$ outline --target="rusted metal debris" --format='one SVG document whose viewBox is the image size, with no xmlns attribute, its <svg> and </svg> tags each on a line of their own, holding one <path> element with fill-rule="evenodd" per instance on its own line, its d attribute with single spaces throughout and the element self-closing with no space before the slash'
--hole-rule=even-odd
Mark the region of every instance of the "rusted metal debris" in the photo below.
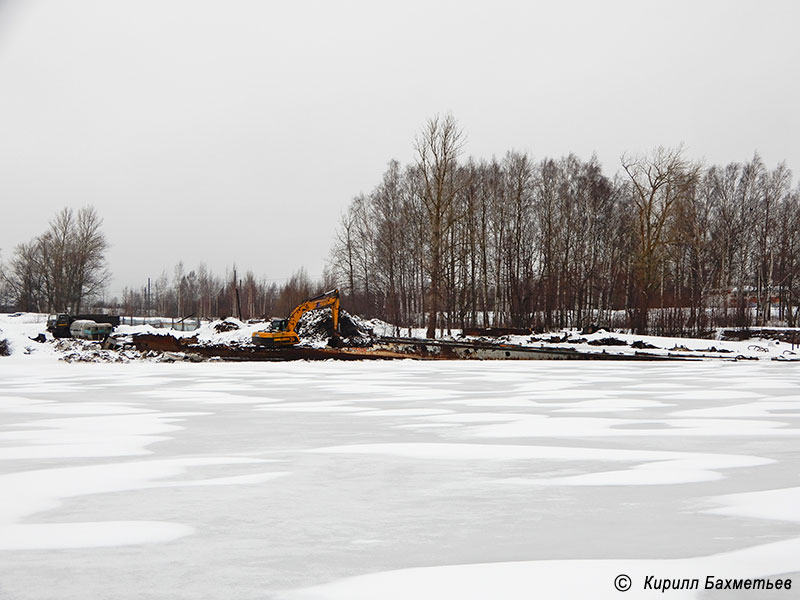
<svg viewBox="0 0 800 600">
<path fill-rule="evenodd" d="M 380 338 L 370 347 L 316 348 L 302 346 L 294 346 L 273 348 L 248 344 L 201 344 L 196 337 L 177 338 L 170 335 L 138 334 L 132 336 L 132 341 L 138 351 L 148 351 L 193 353 L 207 358 L 216 357 L 224 360 L 247 361 L 336 360 L 379 360 L 402 359 L 435 360 L 634 360 L 638 361 L 697 360 L 697 356 L 677 355 L 662 355 L 640 352 L 629 354 L 580 352 L 572 348 L 540 348 L 507 344 L 497 344 L 482 342 L 410 339 L 406 338 Z"/>
<path fill-rule="evenodd" d="M 664 355 L 641 352 L 630 354 L 599 352 L 582 352 L 572 348 L 541 348 L 508 344 L 495 344 L 483 342 L 470 342 L 439 340 L 412 340 L 404 338 L 381 338 L 373 347 L 405 354 L 405 358 L 424 358 L 460 360 L 614 360 L 656 361 L 665 360 L 697 360 L 696 356 L 676 355 Z"/>
<path fill-rule="evenodd" d="M 778 329 L 755 327 L 754 328 L 734 329 L 729 329 L 723 330 L 720 339 L 723 341 L 739 341 L 757 338 L 768 340 L 773 340 L 788 343 L 794 345 L 800 345 L 800 329 Z"/>
</svg>

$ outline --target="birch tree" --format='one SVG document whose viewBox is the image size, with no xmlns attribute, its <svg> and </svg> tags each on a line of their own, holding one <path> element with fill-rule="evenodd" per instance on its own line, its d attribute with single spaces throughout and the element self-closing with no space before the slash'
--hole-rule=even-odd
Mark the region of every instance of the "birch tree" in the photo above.
<svg viewBox="0 0 800 600">
<path fill-rule="evenodd" d="M 437 116 L 430 119 L 416 141 L 417 165 L 423 181 L 422 192 L 422 199 L 429 227 L 429 243 L 428 274 L 430 285 L 427 335 L 430 339 L 435 337 L 441 301 L 443 267 L 442 260 L 445 253 L 448 235 L 456 217 L 453 210 L 457 191 L 456 175 L 457 171 L 457 160 L 463 145 L 463 134 L 452 114 L 443 117 Z"/>
</svg>

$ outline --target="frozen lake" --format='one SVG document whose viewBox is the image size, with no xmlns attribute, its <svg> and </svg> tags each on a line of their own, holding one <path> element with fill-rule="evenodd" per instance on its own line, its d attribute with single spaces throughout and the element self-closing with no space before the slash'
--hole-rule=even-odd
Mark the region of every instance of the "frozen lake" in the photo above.
<svg viewBox="0 0 800 600">
<path fill-rule="evenodd" d="M 52 599 L 487 598 L 656 598 L 661 591 L 642 591 L 644 577 L 701 579 L 707 576 L 793 578 L 794 589 L 769 594 L 781 598 L 800 597 L 800 381 L 797 364 L 715 363 L 436 362 L 233 364 L 71 364 L 0 360 L 0 599 Z M 759 598 L 763 593 L 700 591 L 669 592 L 665 598 Z M 620 572 L 632 577 L 632 590 L 623 596 L 612 585 Z"/>
</svg>

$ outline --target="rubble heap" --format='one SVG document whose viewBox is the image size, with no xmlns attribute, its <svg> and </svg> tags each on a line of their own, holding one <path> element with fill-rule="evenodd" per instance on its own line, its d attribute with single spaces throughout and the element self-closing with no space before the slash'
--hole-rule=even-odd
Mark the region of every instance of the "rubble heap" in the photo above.
<svg viewBox="0 0 800 600">
<path fill-rule="evenodd" d="M 347 347 L 369 347 L 374 343 L 376 336 L 373 330 L 362 319 L 343 310 L 340 310 L 339 319 L 339 332 L 338 341 L 334 334 L 333 321 L 330 310 L 307 312 L 300 320 L 296 329 L 298 335 L 302 342 L 317 345 L 327 344 L 332 346 L 337 345 Z"/>
<path fill-rule="evenodd" d="M 217 322 L 213 325 L 213 329 L 218 333 L 222 333 L 239 330 L 241 327 L 240 323 L 233 319 L 227 317 L 227 319 Z"/>
</svg>

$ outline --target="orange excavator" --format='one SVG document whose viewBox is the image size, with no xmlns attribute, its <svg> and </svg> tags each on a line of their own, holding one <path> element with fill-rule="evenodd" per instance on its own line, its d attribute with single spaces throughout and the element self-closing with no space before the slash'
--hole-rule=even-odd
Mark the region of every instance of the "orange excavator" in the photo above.
<svg viewBox="0 0 800 600">
<path fill-rule="evenodd" d="M 334 289 L 304 301 L 295 308 L 287 319 L 274 318 L 271 322 L 270 331 L 259 331 L 252 334 L 252 340 L 254 344 L 272 347 L 291 346 L 299 343 L 299 338 L 295 329 L 301 317 L 308 311 L 330 307 L 332 313 L 334 336 L 338 336 L 339 328 L 339 314 L 340 302 L 338 289 Z"/>
</svg>

